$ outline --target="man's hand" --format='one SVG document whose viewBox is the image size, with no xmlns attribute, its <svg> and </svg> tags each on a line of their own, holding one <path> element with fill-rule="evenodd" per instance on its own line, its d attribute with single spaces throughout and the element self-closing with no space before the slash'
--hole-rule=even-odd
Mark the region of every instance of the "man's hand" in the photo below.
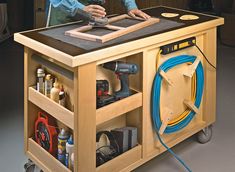
<svg viewBox="0 0 235 172">
<path fill-rule="evenodd" d="M 89 6 L 85 6 L 83 10 L 89 13 L 94 17 L 101 18 L 101 17 L 105 17 L 106 14 L 105 10 L 106 9 L 101 6 L 97 5 L 87 5 Z"/>
<path fill-rule="evenodd" d="M 128 13 L 131 17 L 135 18 L 136 17 L 140 17 L 146 20 L 150 18 L 150 16 L 142 11 L 138 9 L 133 9 L 128 12 Z"/>
</svg>

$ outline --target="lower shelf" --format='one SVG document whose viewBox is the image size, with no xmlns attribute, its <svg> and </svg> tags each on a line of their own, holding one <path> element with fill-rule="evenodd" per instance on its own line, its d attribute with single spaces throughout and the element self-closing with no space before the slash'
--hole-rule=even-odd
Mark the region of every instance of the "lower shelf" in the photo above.
<svg viewBox="0 0 235 172">
<path fill-rule="evenodd" d="M 104 164 L 98 167 L 96 171 L 99 172 L 118 172 L 126 168 L 136 162 L 140 160 L 141 158 L 141 153 L 142 147 L 143 146 L 139 145 L 120 155 L 112 160 L 111 160 Z"/>
<path fill-rule="evenodd" d="M 30 159 L 34 161 L 36 165 L 37 165 L 45 172 L 71 172 L 71 170 L 70 170 L 66 167 L 54 157 L 49 153 L 45 150 L 32 139 L 30 139 L 32 138 L 28 139 L 28 149 L 27 153 Z"/>
</svg>

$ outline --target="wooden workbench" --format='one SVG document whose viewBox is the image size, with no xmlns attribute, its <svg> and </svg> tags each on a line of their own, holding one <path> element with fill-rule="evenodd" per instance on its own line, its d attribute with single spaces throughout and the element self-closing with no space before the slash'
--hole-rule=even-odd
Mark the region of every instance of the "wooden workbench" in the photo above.
<svg viewBox="0 0 235 172">
<path fill-rule="evenodd" d="M 151 113 L 151 93 L 153 80 L 156 73 L 156 64 L 161 64 L 164 60 L 156 61 L 160 46 L 191 37 L 196 37 L 198 46 L 200 47 L 213 65 L 216 65 L 216 38 L 217 26 L 222 25 L 224 21 L 221 18 L 194 13 L 200 19 L 192 21 L 182 21 L 177 17 L 167 19 L 184 24 L 176 28 L 159 31 L 130 39 L 127 41 L 118 41 L 110 44 L 88 50 L 81 48 L 51 37 L 40 34 L 41 31 L 53 29 L 52 28 L 33 30 L 15 34 L 14 39 L 25 46 L 24 61 L 24 109 L 25 151 L 28 157 L 34 161 L 43 171 L 64 172 L 70 171 L 51 155 L 42 148 L 33 140 L 34 132 L 34 121 L 36 120 L 38 111 L 43 110 L 72 129 L 74 134 L 75 152 L 75 172 L 91 172 L 130 171 L 150 160 L 166 150 L 159 144 L 152 126 Z M 130 87 L 136 92 L 131 96 L 99 109 L 96 109 L 96 79 L 108 79 L 113 86 L 118 86 L 117 82 L 113 73 L 104 70 L 98 65 L 115 60 L 122 60 L 136 63 L 140 66 L 140 70 L 138 74 L 130 77 Z M 200 109 L 200 114 L 184 129 L 174 134 L 167 135 L 163 135 L 166 144 L 171 147 L 177 144 L 206 127 L 215 122 L 216 118 L 216 70 L 206 63 L 205 59 L 201 58 L 204 67 L 205 81 L 203 100 Z M 134 126 L 138 128 L 138 146 L 130 150 L 101 166 L 96 169 L 96 132 L 102 130 L 107 130 L 124 126 Z M 64 108 L 38 92 L 34 88 L 36 81 L 36 68 L 40 66 L 46 67 L 48 71 L 57 76 L 68 92 L 71 100 L 69 109 Z M 156 7 L 144 10 L 150 15 L 161 18 L 161 12 L 171 12 L 180 14 L 180 16 L 186 14 L 192 14 L 192 12 L 164 7 Z M 201 56 L 197 49 L 192 47 L 163 57 L 166 59 L 179 54 L 192 54 L 197 56 Z M 179 97 L 183 94 L 182 89 L 178 91 Z"/>
</svg>

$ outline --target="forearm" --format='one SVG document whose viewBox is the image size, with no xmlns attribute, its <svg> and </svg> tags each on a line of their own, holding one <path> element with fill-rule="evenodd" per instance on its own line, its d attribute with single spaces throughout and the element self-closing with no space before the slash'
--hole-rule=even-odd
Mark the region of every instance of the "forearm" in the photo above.
<svg viewBox="0 0 235 172">
<path fill-rule="evenodd" d="M 128 11 L 132 10 L 133 9 L 138 9 L 137 5 L 136 4 L 135 0 L 122 0 L 123 3 L 127 10 Z"/>
<path fill-rule="evenodd" d="M 50 1 L 53 6 L 53 7 L 58 8 L 59 8 L 64 11 L 68 13 L 69 15 L 74 16 L 76 13 L 78 8 L 79 9 L 83 9 L 85 6 L 81 3 L 76 0 L 50 0 Z"/>
</svg>

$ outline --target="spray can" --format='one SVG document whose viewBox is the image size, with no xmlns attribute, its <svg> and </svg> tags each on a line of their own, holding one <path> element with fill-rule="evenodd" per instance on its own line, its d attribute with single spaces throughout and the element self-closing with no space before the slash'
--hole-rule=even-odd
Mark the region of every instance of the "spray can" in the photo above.
<svg viewBox="0 0 235 172">
<path fill-rule="evenodd" d="M 59 88 L 59 84 L 57 80 L 58 79 L 55 79 L 55 83 L 53 84 L 53 88 L 51 89 L 50 96 L 51 99 L 56 102 L 59 103 L 59 95 L 60 89 Z"/>
<path fill-rule="evenodd" d="M 59 104 L 64 107 L 65 107 L 65 94 L 64 89 L 62 84 L 62 87 L 59 93 Z"/>
<path fill-rule="evenodd" d="M 71 158 L 72 154 L 73 152 L 74 154 L 74 146 L 73 139 L 72 135 L 71 135 L 66 144 L 66 154 L 68 155 L 66 160 L 68 164 L 67 163 L 68 166 L 67 167 L 71 170 L 73 171 L 73 167 Z"/>
<path fill-rule="evenodd" d="M 51 74 L 47 74 L 45 78 L 45 89 L 44 94 L 48 97 L 50 97 L 50 93 L 53 85 L 53 78 Z"/>
<path fill-rule="evenodd" d="M 43 94 L 44 94 L 44 81 L 45 73 L 44 69 L 40 68 L 38 68 L 37 71 L 37 87 L 36 85 L 37 89 L 36 87 L 37 91 L 38 91 Z"/>
<path fill-rule="evenodd" d="M 66 143 L 69 138 L 69 136 L 68 132 L 65 131 L 67 130 L 62 129 L 58 136 L 58 150 L 57 159 L 62 163 L 65 165 L 66 153 Z"/>
</svg>

